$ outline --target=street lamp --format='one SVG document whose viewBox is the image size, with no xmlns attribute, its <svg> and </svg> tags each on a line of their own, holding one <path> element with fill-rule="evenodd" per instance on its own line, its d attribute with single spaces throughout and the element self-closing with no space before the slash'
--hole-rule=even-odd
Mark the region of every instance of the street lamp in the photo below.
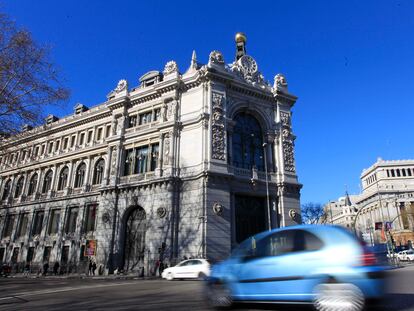
<svg viewBox="0 0 414 311">
<path fill-rule="evenodd" d="M 264 161 L 265 172 L 266 190 L 267 211 L 268 217 L 268 221 L 269 231 L 272 229 L 271 224 L 271 214 L 269 198 L 269 190 L 268 179 L 267 160 L 266 151 L 267 143 L 263 143 Z"/>
</svg>

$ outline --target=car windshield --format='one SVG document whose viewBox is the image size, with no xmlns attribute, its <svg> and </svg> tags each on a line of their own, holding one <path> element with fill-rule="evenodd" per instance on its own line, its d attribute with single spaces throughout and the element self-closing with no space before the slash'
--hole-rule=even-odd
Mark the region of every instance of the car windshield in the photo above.
<svg viewBox="0 0 414 311">
<path fill-rule="evenodd" d="M 245 255 L 250 254 L 253 248 L 256 248 L 256 240 L 254 237 L 250 237 L 239 244 L 239 246 L 234 249 L 231 255 L 231 257 L 233 257 L 237 258 L 247 256 Z"/>
<path fill-rule="evenodd" d="M 412 251 L 408 251 L 405 253 L 410 254 L 414 254 L 414 252 Z"/>
</svg>

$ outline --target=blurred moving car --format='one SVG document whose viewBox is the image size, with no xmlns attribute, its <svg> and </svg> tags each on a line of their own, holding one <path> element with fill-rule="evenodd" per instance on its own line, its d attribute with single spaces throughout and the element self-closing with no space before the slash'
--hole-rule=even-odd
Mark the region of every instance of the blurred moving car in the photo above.
<svg viewBox="0 0 414 311">
<path fill-rule="evenodd" d="M 244 241 L 235 249 L 230 257 L 225 261 L 213 266 L 210 276 L 207 281 L 206 297 L 211 306 L 219 308 L 231 306 L 233 302 L 307 303 L 312 303 L 316 310 L 350 310 L 354 311 L 363 310 L 366 298 L 381 298 L 385 281 L 383 277 L 386 268 L 377 264 L 375 256 L 364 247 L 357 238 L 345 229 L 337 226 L 331 226 L 301 225 L 272 230 L 258 234 Z"/>
<path fill-rule="evenodd" d="M 397 254 L 397 258 L 401 261 L 414 261 L 414 251 L 412 250 L 405 250 L 407 251 L 402 251 Z"/>
<path fill-rule="evenodd" d="M 210 266 L 209 262 L 205 259 L 188 259 L 190 260 L 185 260 L 173 267 L 169 267 L 162 272 L 162 277 L 168 280 L 189 278 L 193 278 L 204 279 L 210 275 Z"/>
</svg>

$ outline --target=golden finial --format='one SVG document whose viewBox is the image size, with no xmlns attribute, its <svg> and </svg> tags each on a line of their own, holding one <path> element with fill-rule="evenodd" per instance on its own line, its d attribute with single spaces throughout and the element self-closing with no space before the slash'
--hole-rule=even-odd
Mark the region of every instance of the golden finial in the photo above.
<svg viewBox="0 0 414 311">
<path fill-rule="evenodd" d="M 246 35 L 243 33 L 242 32 L 238 32 L 237 34 L 236 32 L 235 39 L 236 43 L 237 43 L 241 42 L 246 43 L 247 39 Z"/>
</svg>

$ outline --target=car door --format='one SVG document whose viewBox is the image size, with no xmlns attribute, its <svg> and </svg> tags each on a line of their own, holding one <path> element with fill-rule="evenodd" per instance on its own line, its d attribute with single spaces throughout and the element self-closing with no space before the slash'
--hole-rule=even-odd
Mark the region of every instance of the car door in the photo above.
<svg viewBox="0 0 414 311">
<path fill-rule="evenodd" d="M 184 278 L 188 277 L 189 272 L 188 272 L 190 269 L 190 265 L 192 264 L 192 260 L 188 260 L 182 262 L 174 268 L 174 276 L 177 278 Z"/>
<path fill-rule="evenodd" d="M 189 266 L 188 275 L 188 277 L 195 278 L 197 278 L 202 268 L 202 262 L 199 260 L 192 260 L 191 262 L 191 266 Z"/>
<path fill-rule="evenodd" d="M 241 295 L 240 299 L 253 300 L 307 300 L 311 298 L 313 288 L 319 280 L 307 277 L 311 271 L 315 271 L 317 266 L 320 265 L 320 254 L 316 251 L 321 248 L 323 244 L 319 239 L 309 232 L 302 230 L 286 230 L 274 233 L 258 242 L 254 254 L 243 259 L 244 263 L 240 266 L 238 285 Z M 309 243 L 309 248 L 305 245 L 307 240 L 314 243 Z"/>
</svg>

